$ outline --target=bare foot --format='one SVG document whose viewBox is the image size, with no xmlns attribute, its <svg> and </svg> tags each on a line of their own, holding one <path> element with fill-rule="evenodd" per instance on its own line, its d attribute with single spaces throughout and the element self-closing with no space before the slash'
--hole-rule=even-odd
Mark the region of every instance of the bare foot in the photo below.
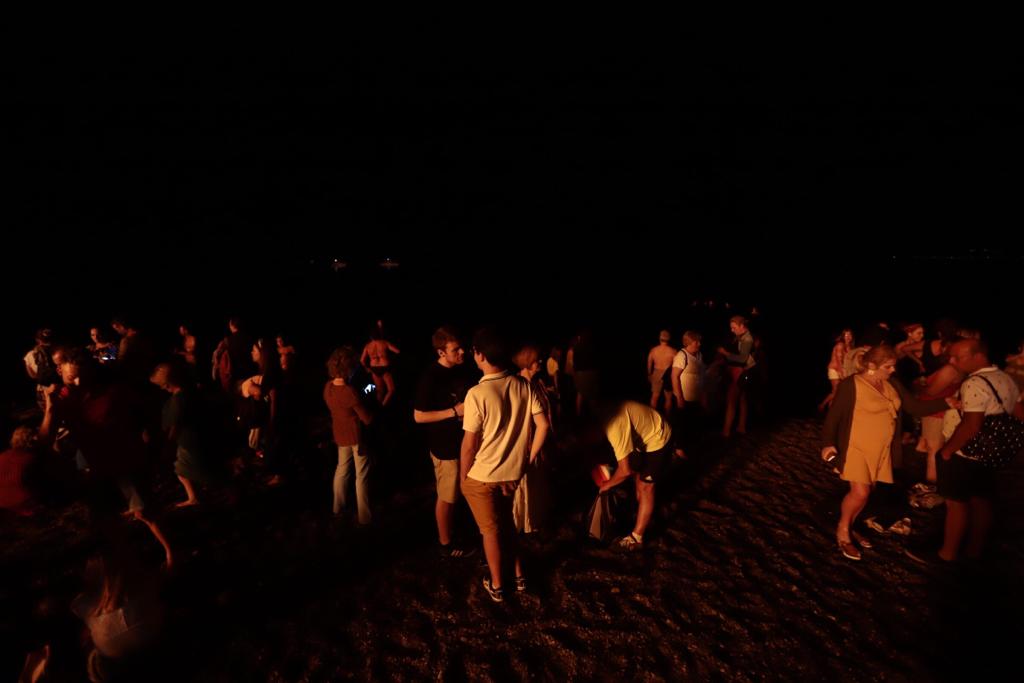
<svg viewBox="0 0 1024 683">
<path fill-rule="evenodd" d="M 175 508 L 181 508 L 198 505 L 199 503 L 198 499 L 189 499 L 175 504 Z"/>
</svg>

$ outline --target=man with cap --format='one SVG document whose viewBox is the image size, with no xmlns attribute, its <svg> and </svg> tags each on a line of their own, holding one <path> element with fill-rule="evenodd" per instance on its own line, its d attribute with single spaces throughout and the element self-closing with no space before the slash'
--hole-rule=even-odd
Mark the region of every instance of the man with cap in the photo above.
<svg viewBox="0 0 1024 683">
<path fill-rule="evenodd" d="M 54 384 L 58 379 L 56 367 L 51 357 L 52 341 L 52 330 L 43 328 L 39 330 L 35 336 L 36 344 L 24 357 L 25 368 L 29 377 L 36 382 L 36 398 L 40 409 L 44 409 L 45 401 L 43 391 L 44 387 Z"/>
<path fill-rule="evenodd" d="M 665 415 L 670 412 L 673 398 L 670 375 L 673 361 L 677 353 L 676 349 L 669 344 L 670 334 L 668 330 L 662 330 L 659 335 L 659 344 L 650 350 L 647 361 L 647 372 L 651 389 L 650 406 L 655 409 L 659 409 L 659 404 L 663 404 Z M 666 382 L 665 374 L 669 374 L 669 381 Z"/>
</svg>

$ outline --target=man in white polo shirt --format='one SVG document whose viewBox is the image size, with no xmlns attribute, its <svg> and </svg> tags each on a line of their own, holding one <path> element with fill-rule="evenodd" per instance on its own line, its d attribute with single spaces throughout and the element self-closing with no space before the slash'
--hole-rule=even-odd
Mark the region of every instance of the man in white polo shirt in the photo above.
<svg viewBox="0 0 1024 683">
<path fill-rule="evenodd" d="M 512 514 L 513 496 L 528 462 L 533 462 L 543 446 L 549 427 L 543 408 L 527 380 L 502 369 L 508 366 L 510 355 L 503 341 L 494 330 L 485 327 L 473 336 L 473 353 L 475 362 L 484 375 L 465 397 L 463 423 L 464 435 L 461 452 L 462 493 L 470 507 L 481 533 L 490 576 L 483 580 L 484 588 L 495 603 L 503 600 L 502 568 L 503 555 L 509 555 L 514 562 L 517 592 L 525 590 L 525 577 L 519 556 Z"/>
</svg>

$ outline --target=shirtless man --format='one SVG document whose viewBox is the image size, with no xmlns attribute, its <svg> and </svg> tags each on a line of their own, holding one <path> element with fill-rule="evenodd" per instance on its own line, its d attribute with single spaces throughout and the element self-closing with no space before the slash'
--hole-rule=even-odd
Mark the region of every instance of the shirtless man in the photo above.
<svg viewBox="0 0 1024 683">
<path fill-rule="evenodd" d="M 667 330 L 662 330 L 659 335 L 659 344 L 650 350 L 647 361 L 647 370 L 648 378 L 651 388 L 650 406 L 655 409 L 659 409 L 659 404 L 663 404 L 665 415 L 670 412 L 673 398 L 671 384 L 665 384 L 665 375 L 670 369 L 678 350 L 669 344 L 670 334 Z"/>
</svg>

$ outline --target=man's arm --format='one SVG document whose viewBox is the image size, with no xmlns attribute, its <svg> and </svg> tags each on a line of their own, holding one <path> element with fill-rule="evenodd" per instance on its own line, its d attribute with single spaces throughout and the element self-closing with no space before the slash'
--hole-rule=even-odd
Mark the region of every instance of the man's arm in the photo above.
<svg viewBox="0 0 1024 683">
<path fill-rule="evenodd" d="M 543 446 L 549 432 L 550 424 L 544 412 L 532 415 L 535 428 L 532 442 L 529 463 L 534 463 Z"/>
<path fill-rule="evenodd" d="M 728 353 L 728 350 L 723 347 L 718 348 L 720 352 L 724 353 L 726 360 L 730 362 L 745 365 L 748 361 L 753 349 L 753 338 L 748 339 L 742 339 L 738 344 L 738 353 L 734 354 Z"/>
<path fill-rule="evenodd" d="M 33 380 L 38 379 L 38 368 L 32 353 L 30 353 L 24 358 L 24 362 L 27 374 Z"/>
<path fill-rule="evenodd" d="M 475 460 L 475 456 L 480 447 L 481 436 L 480 433 L 465 431 L 461 448 L 460 463 L 460 473 L 463 481 L 465 480 Z"/>
<path fill-rule="evenodd" d="M 940 456 L 945 460 L 948 460 L 980 431 L 984 418 L 984 413 L 980 412 L 965 412 L 961 421 L 947 443 L 939 452 Z"/>
<path fill-rule="evenodd" d="M 53 427 L 54 417 L 54 411 L 53 394 L 56 389 L 56 385 L 52 385 L 44 387 L 43 391 L 45 400 L 44 413 L 43 419 L 38 431 L 38 440 L 42 446 L 51 446 L 54 440 L 54 431 Z"/>
<path fill-rule="evenodd" d="M 676 401 L 676 406 L 679 408 L 683 408 L 685 403 L 681 387 L 681 375 L 684 368 L 672 367 L 671 377 L 672 391 Z"/>
<path fill-rule="evenodd" d="M 927 393 L 934 396 L 942 393 L 951 387 L 955 383 L 960 380 L 960 374 L 958 370 L 951 365 L 947 364 L 941 368 L 929 378 L 930 380 L 926 386 Z"/>
<path fill-rule="evenodd" d="M 439 422 L 450 419 L 456 419 L 464 415 L 464 403 L 460 402 L 452 408 L 434 411 L 422 411 L 414 409 L 414 421 L 419 424 L 423 424 Z"/>
<path fill-rule="evenodd" d="M 604 493 L 620 484 L 632 475 L 633 473 L 629 466 L 629 458 L 627 457 L 619 461 L 616 470 L 608 482 L 599 487 L 599 492 Z"/>
</svg>

